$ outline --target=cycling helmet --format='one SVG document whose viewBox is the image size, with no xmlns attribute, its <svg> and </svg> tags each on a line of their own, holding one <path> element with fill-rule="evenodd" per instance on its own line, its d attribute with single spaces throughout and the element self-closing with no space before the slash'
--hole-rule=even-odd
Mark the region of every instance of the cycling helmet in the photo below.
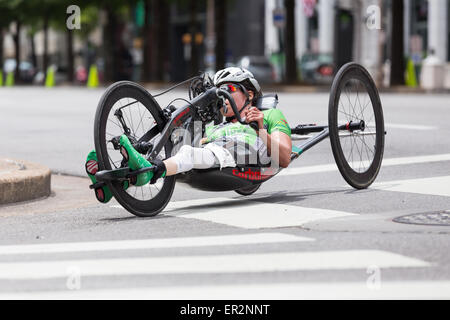
<svg viewBox="0 0 450 320">
<path fill-rule="evenodd" d="M 258 82 L 255 78 L 253 74 L 249 71 L 243 68 L 230 67 L 225 69 L 224 69 L 217 72 L 214 77 L 214 85 L 217 87 L 225 83 L 238 83 L 243 85 L 247 89 L 253 91 L 256 98 L 262 95 L 261 88 Z"/>
</svg>

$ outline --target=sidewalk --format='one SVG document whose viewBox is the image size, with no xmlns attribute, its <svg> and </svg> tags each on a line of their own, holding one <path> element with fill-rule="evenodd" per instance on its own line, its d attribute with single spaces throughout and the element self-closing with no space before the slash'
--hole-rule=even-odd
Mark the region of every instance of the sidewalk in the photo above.
<svg viewBox="0 0 450 320">
<path fill-rule="evenodd" d="M 4 204 L 13 203 L 31 200 L 49 196 L 51 192 L 51 171 L 46 167 L 25 161 L 5 158 L 0 158 L 0 205 Z"/>
</svg>

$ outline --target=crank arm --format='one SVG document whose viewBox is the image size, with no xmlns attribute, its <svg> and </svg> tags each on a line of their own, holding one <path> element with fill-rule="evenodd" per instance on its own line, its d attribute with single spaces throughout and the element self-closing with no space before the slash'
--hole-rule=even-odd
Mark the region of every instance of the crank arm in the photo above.
<svg viewBox="0 0 450 320">
<path fill-rule="evenodd" d="M 121 168 L 113 170 L 107 170 L 101 171 L 96 173 L 95 178 L 100 182 L 107 182 L 121 180 L 126 180 L 136 176 L 143 173 L 149 172 L 153 172 L 155 168 L 153 167 L 148 167 L 133 171 L 128 167 L 124 167 L 126 168 Z"/>
</svg>

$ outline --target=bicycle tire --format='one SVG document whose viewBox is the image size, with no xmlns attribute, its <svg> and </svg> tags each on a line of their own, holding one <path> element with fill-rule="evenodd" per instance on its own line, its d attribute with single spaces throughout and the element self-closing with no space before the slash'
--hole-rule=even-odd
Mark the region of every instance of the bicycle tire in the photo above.
<svg viewBox="0 0 450 320">
<path fill-rule="evenodd" d="M 333 155 L 340 173 L 348 184 L 356 189 L 366 189 L 374 182 L 380 170 L 384 153 L 385 135 L 383 111 L 378 91 L 374 82 L 367 70 L 362 66 L 356 63 L 348 63 L 341 68 L 334 79 L 330 95 L 328 115 L 330 139 Z M 346 138 L 354 139 L 350 142 L 351 156 L 344 152 L 343 148 L 347 146 L 348 142 L 343 140 L 345 135 L 338 127 L 344 123 L 339 121 L 341 117 L 348 122 L 364 122 L 364 129 L 356 133 L 352 131 L 347 132 Z M 345 94 L 350 104 L 353 98 L 354 92 L 348 90 L 348 85 L 356 83 L 356 93 L 355 104 L 359 101 L 359 110 L 354 107 L 346 109 L 341 100 L 345 100 Z M 361 99 L 358 90 L 359 86 L 366 91 L 369 99 L 364 107 L 361 107 Z M 358 159 L 355 160 L 353 149 L 359 151 L 359 170 L 357 166 Z M 369 114 L 372 109 L 373 114 L 370 119 L 364 119 L 366 113 L 366 109 Z M 376 122 L 373 126 L 371 122 L 372 118 Z M 368 108 L 369 102 L 373 108 Z M 359 143 L 361 148 L 357 148 Z M 367 160 L 362 159 L 367 156 Z M 373 150 L 371 146 L 373 143 Z"/>
<path fill-rule="evenodd" d="M 95 148 L 97 153 L 99 165 L 99 170 L 112 170 L 112 161 L 108 151 L 106 132 L 108 117 L 114 105 L 125 98 L 134 99 L 143 105 L 148 111 L 154 119 L 158 128 L 163 128 L 165 124 L 162 114 L 161 109 L 158 104 L 146 89 L 135 83 L 127 81 L 123 81 L 112 84 L 103 95 L 98 105 L 95 117 L 94 132 Z M 148 200 L 143 200 L 137 199 L 124 190 L 120 181 L 116 181 L 108 182 L 107 184 L 116 200 L 127 210 L 131 213 L 139 217 L 153 217 L 160 213 L 167 205 L 172 195 L 175 184 L 175 176 L 163 178 L 163 185 L 155 197 Z M 167 144 L 163 148 L 166 154 L 171 154 L 172 148 L 170 139 Z"/>
<path fill-rule="evenodd" d="M 245 196 L 249 196 L 253 194 L 260 188 L 261 184 L 256 184 L 258 185 L 254 185 L 235 190 L 234 191 L 240 195 Z"/>
</svg>

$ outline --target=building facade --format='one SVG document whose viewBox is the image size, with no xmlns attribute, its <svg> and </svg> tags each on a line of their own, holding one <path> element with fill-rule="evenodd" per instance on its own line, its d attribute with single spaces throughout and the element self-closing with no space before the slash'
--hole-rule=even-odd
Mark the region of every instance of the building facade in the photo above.
<svg viewBox="0 0 450 320">
<path fill-rule="evenodd" d="M 388 85 L 390 50 L 393 20 L 391 6 L 393 0 L 320 0 L 314 1 L 296 0 L 296 36 L 297 58 L 300 59 L 305 53 L 312 52 L 331 54 L 337 67 L 348 61 L 355 61 L 365 66 L 375 79 L 383 78 L 386 85 Z M 450 30 L 448 20 L 450 16 L 449 0 L 404 0 L 404 54 L 406 58 L 411 58 L 416 66 L 417 78 L 420 78 L 420 67 L 427 56 L 433 52 L 441 62 L 446 74 L 445 79 L 450 79 L 448 63 L 450 62 Z M 265 55 L 270 56 L 279 53 L 280 49 L 279 45 L 282 34 L 273 21 L 273 11 L 283 6 L 283 0 L 265 0 Z M 308 9 L 313 3 L 313 11 Z"/>
</svg>

